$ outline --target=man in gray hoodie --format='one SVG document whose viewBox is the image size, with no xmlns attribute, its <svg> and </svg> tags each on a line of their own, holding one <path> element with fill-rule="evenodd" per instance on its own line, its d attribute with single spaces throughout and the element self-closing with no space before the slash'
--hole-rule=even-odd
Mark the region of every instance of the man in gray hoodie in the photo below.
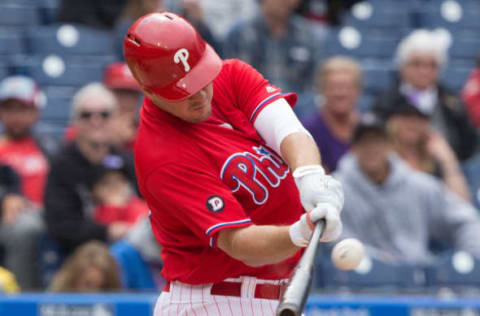
<svg viewBox="0 0 480 316">
<path fill-rule="evenodd" d="M 389 141 L 384 125 L 375 117 L 367 115 L 359 124 L 353 135 L 352 151 L 341 160 L 335 176 L 343 184 L 345 195 L 345 203 L 342 215 L 344 227 L 343 237 L 354 237 L 359 239 L 365 244 L 368 255 L 385 262 L 398 263 L 427 264 L 433 260 L 433 254 L 429 247 L 430 241 L 434 240 L 447 244 L 454 249 L 462 249 L 480 258 L 480 221 L 476 209 L 449 191 L 440 181 L 429 175 L 413 170 L 403 161 L 389 151 Z"/>
</svg>

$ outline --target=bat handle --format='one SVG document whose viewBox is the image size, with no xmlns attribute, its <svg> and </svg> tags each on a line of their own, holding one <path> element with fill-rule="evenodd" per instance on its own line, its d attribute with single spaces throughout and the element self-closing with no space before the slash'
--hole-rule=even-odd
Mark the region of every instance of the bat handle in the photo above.
<svg viewBox="0 0 480 316">
<path fill-rule="evenodd" d="M 306 301 L 312 281 L 313 270 L 313 266 L 318 247 L 318 243 L 323 233 L 326 224 L 324 219 L 320 219 L 315 225 L 309 244 L 306 248 L 287 287 L 277 309 L 276 316 L 301 316 L 306 303 Z"/>
<path fill-rule="evenodd" d="M 315 225 L 314 230 L 311 238 L 310 243 L 314 243 L 316 244 L 318 248 L 318 243 L 325 229 L 326 222 L 325 219 L 322 219 L 315 223 Z M 315 252 L 316 254 L 316 250 L 315 248 Z"/>
</svg>

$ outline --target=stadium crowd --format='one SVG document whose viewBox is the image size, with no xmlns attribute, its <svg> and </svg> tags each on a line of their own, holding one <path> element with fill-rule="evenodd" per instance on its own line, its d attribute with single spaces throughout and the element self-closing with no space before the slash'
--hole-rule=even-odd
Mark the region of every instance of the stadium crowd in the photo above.
<svg viewBox="0 0 480 316">
<path fill-rule="evenodd" d="M 365 243 L 369 260 L 396 270 L 399 266 L 425 271 L 428 280 L 436 281 L 434 267 L 461 250 L 471 260 L 480 262 L 480 160 L 478 141 L 480 126 L 480 67 L 474 58 L 480 53 L 480 41 L 473 34 L 480 29 L 478 18 L 472 19 L 472 12 L 480 14 L 480 4 L 473 0 L 366 0 L 110 0 L 106 1 L 44 0 L 4 0 L 0 4 L 0 21 L 0 183 L 0 292 L 31 291 L 80 292 L 139 290 L 157 290 L 162 288 L 160 247 L 154 239 L 148 220 L 148 207 L 141 197 L 136 186 L 133 156 L 139 111 L 143 97 L 137 84 L 123 60 L 122 39 L 131 23 L 148 12 L 169 10 L 186 17 L 223 58 L 239 58 L 254 66 L 272 83 L 286 92 L 296 92 L 299 96 L 295 111 L 320 148 L 324 167 L 343 183 L 346 199 L 343 213 L 344 237 L 356 237 Z M 316 289 L 335 284 L 326 245 L 319 256 Z M 377 282 L 374 268 L 369 276 L 373 286 Z M 418 281 L 420 287 L 429 283 Z"/>
</svg>

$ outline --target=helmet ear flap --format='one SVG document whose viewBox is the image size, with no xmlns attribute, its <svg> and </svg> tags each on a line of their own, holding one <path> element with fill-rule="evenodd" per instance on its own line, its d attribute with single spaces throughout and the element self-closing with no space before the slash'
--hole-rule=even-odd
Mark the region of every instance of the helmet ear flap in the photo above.
<svg viewBox="0 0 480 316">
<path fill-rule="evenodd" d="M 128 33 L 126 36 L 126 37 L 130 42 L 138 47 L 142 46 L 141 45 L 140 41 L 136 37 L 134 34 Z"/>
</svg>

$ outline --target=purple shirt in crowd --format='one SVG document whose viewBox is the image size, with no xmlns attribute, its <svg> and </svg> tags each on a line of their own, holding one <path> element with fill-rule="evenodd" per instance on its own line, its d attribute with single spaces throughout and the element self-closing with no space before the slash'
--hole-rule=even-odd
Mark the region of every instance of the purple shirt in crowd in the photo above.
<svg viewBox="0 0 480 316">
<path fill-rule="evenodd" d="M 336 169 L 338 160 L 349 150 L 349 145 L 343 141 L 335 137 L 331 132 L 325 122 L 321 112 L 316 111 L 302 118 L 302 122 L 305 128 L 310 132 L 318 146 L 321 154 L 322 162 L 323 166 L 326 167 L 329 172 L 333 172 Z"/>
</svg>

